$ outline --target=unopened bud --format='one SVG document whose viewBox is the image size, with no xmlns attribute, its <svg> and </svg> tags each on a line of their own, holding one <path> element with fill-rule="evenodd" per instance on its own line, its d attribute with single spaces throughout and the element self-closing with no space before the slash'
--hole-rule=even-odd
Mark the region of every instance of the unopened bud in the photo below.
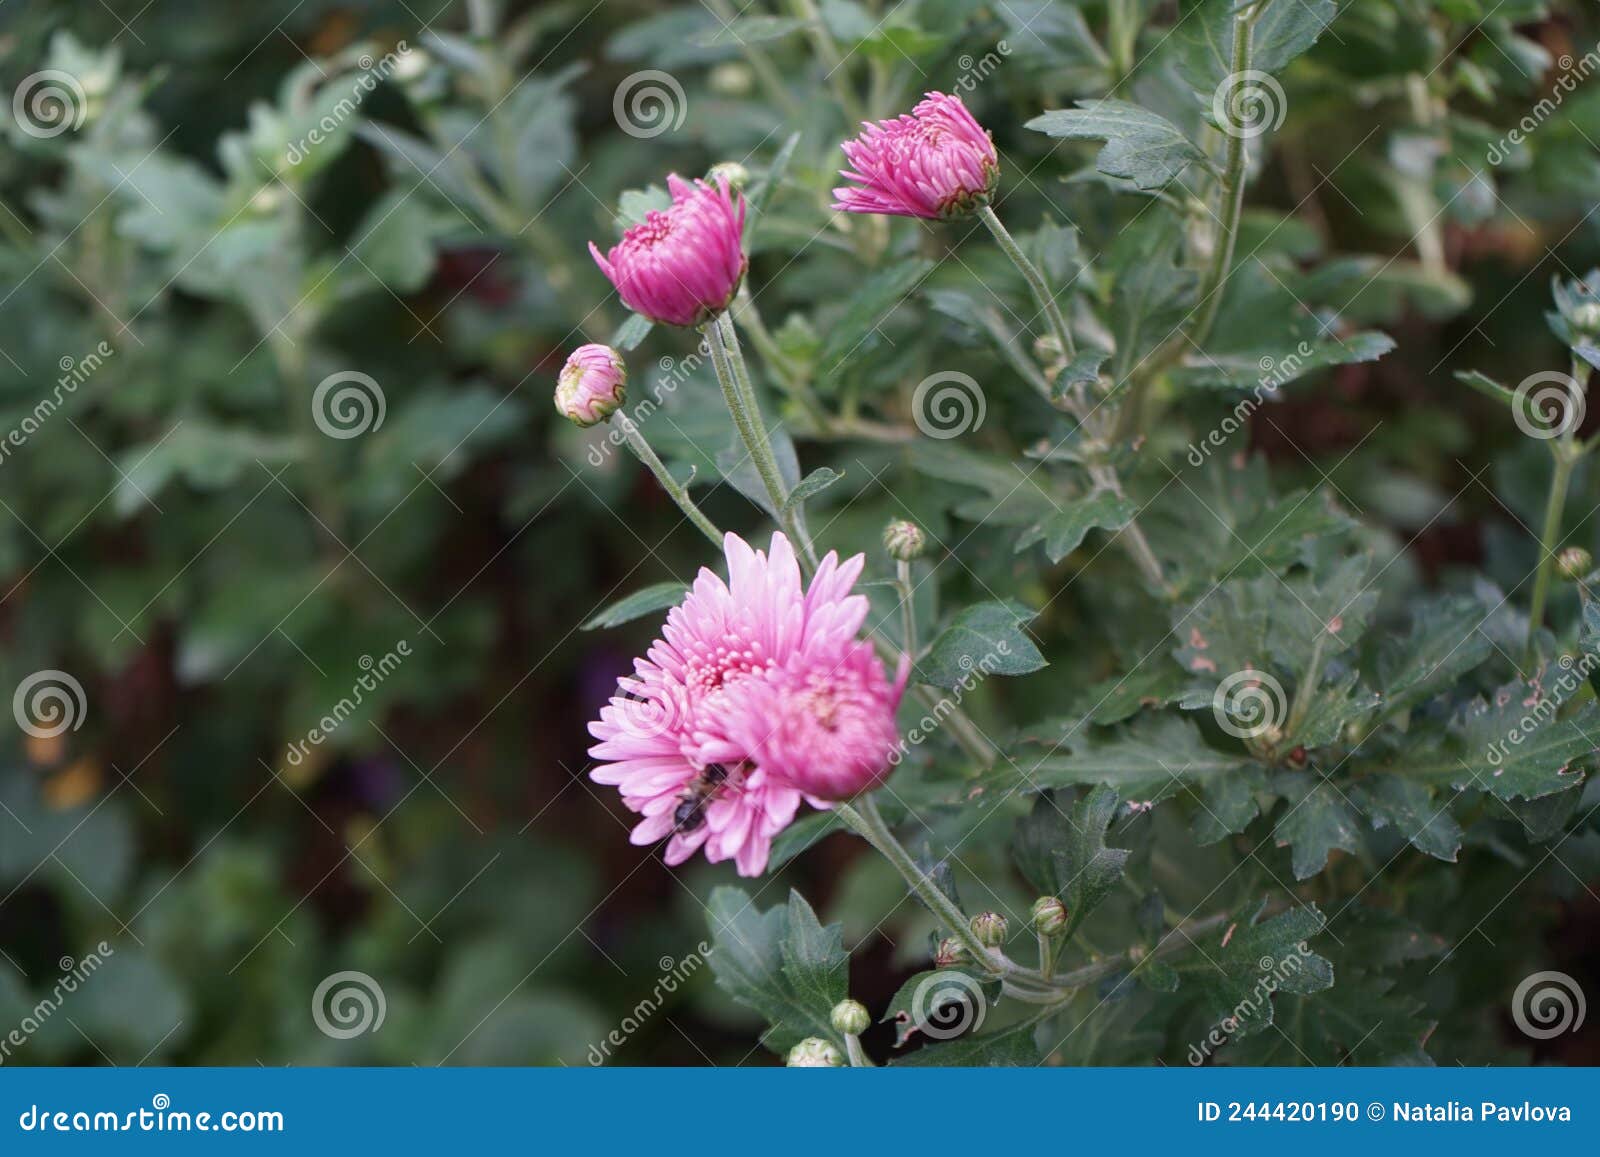
<svg viewBox="0 0 1600 1157">
<path fill-rule="evenodd" d="M 1007 920 L 1000 914 L 990 911 L 981 913 L 973 917 L 970 922 L 970 929 L 980 942 L 987 947 L 999 947 L 1005 943 L 1008 927 Z"/>
<path fill-rule="evenodd" d="M 940 941 L 936 950 L 934 960 L 935 965 L 942 968 L 956 964 L 965 960 L 967 956 L 966 948 L 959 940 L 952 938 L 947 938 Z"/>
<path fill-rule="evenodd" d="M 859 1002 L 851 999 L 847 999 L 834 1006 L 831 1015 L 832 1028 L 839 1033 L 849 1035 L 859 1035 L 870 1026 L 870 1016 L 866 1007 Z"/>
<path fill-rule="evenodd" d="M 1571 581 L 1576 581 L 1587 575 L 1593 568 L 1593 557 L 1589 551 L 1581 547 L 1573 546 L 1561 550 L 1557 557 L 1557 569 L 1562 578 Z"/>
<path fill-rule="evenodd" d="M 791 1067 L 843 1067 L 844 1059 L 837 1048 L 831 1043 L 821 1038 L 811 1037 L 803 1040 L 791 1048 L 786 1058 L 786 1066 Z"/>
<path fill-rule="evenodd" d="M 926 536 L 920 527 L 907 520 L 897 519 L 891 521 L 885 528 L 883 539 L 885 549 L 889 556 L 897 561 L 908 562 L 920 557 L 926 549 Z"/>
<path fill-rule="evenodd" d="M 1066 907 L 1060 899 L 1054 896 L 1042 896 L 1033 903 L 1031 917 L 1034 928 L 1040 935 L 1051 937 L 1058 935 L 1065 929 L 1068 919 L 1068 913 Z"/>
<path fill-rule="evenodd" d="M 588 427 L 608 419 L 625 402 L 626 370 L 622 357 L 614 350 L 602 344 L 592 343 L 580 347 L 570 355 L 560 373 L 555 393 L 555 406 L 559 412 L 580 427 Z"/>
<path fill-rule="evenodd" d="M 1580 334 L 1586 336 L 1600 335 L 1600 302 L 1592 301 L 1585 301 L 1574 306 L 1568 318 L 1572 328 Z"/>
<path fill-rule="evenodd" d="M 713 166 L 708 173 L 711 182 L 715 183 L 721 180 L 726 180 L 729 186 L 735 190 L 743 190 L 748 183 L 750 174 L 743 164 L 735 162 L 722 162 Z"/>
</svg>

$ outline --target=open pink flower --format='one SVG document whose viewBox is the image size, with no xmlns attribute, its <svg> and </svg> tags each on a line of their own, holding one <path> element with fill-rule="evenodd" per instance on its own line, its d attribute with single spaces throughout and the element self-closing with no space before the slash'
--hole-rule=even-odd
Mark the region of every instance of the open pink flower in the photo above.
<svg viewBox="0 0 1600 1157">
<path fill-rule="evenodd" d="M 605 257 L 591 241 L 590 252 L 628 307 L 655 322 L 686 327 L 701 325 L 727 308 L 738 289 L 749 262 L 741 247 L 746 205 L 741 195 L 731 190 L 725 176 L 712 185 L 698 180 L 691 184 L 672 173 L 667 180 L 673 203 L 665 210 L 650 210 L 643 222 L 628 229 Z"/>
<path fill-rule="evenodd" d="M 626 806 L 643 817 L 630 838 L 637 845 L 667 839 L 666 862 L 680 863 L 702 847 L 711 862 L 733 859 L 741 876 L 764 872 L 772 839 L 792 821 L 804 796 L 819 804 L 882 781 L 897 739 L 893 718 L 904 684 L 904 670 L 892 685 L 869 646 L 855 639 L 869 608 L 865 597 L 849 593 L 865 562 L 861 555 L 842 563 L 830 552 L 806 589 L 788 539 L 776 533 L 764 554 L 730 533 L 725 540 L 729 582 L 703 568 L 684 602 L 669 612 L 663 632 L 589 729 L 597 741 L 589 754 L 604 763 L 590 773 L 595 782 L 618 786 Z"/>
<path fill-rule="evenodd" d="M 852 169 L 841 170 L 842 177 L 860 184 L 835 188 L 835 210 L 940 219 L 966 215 L 987 202 L 999 178 L 999 160 L 991 138 L 955 95 L 929 92 L 910 114 L 876 124 L 866 123 L 860 136 L 841 145 Z"/>
</svg>

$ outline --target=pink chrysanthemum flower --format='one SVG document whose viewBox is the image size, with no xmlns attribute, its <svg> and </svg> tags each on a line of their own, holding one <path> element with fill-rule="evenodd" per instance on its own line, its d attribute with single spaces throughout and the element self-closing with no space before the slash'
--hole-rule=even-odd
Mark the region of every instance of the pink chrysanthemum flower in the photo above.
<svg viewBox="0 0 1600 1157">
<path fill-rule="evenodd" d="M 955 95 L 929 92 L 910 114 L 875 124 L 865 123 L 862 135 L 841 145 L 852 169 L 840 170 L 845 179 L 860 183 L 836 188 L 834 209 L 851 212 L 911 216 L 932 219 L 946 219 L 965 215 L 987 203 L 1000 175 L 998 157 L 991 138 Z"/>
<path fill-rule="evenodd" d="M 667 180 L 673 203 L 665 210 L 650 210 L 643 222 L 630 228 L 605 257 L 591 241 L 590 252 L 628 307 L 655 322 L 686 327 L 699 325 L 725 310 L 733 299 L 748 265 L 741 245 L 746 207 L 742 195 L 732 191 L 725 176 L 712 185 L 700 180 L 691 184 L 672 173 Z"/>
<path fill-rule="evenodd" d="M 626 369 L 622 357 L 612 348 L 602 344 L 590 343 L 579 347 L 569 357 L 560 372 L 554 398 L 556 409 L 579 427 L 588 427 L 605 420 L 623 404 L 625 399 Z"/>
<path fill-rule="evenodd" d="M 635 845 L 667 839 L 666 862 L 677 865 L 702 847 L 709 862 L 733 859 L 741 876 L 764 872 L 772 839 L 792 821 L 804 796 L 820 806 L 880 781 L 890 766 L 897 737 L 893 719 L 905 681 L 904 668 L 891 685 L 871 648 L 855 639 L 868 610 L 866 597 L 849 593 L 865 562 L 861 555 L 842 563 L 830 552 L 806 589 L 787 537 L 775 533 L 765 554 L 730 533 L 725 540 L 729 582 L 703 568 L 684 602 L 669 612 L 663 632 L 589 729 L 597 741 L 589 755 L 605 763 L 591 771 L 593 781 L 618 786 L 626 806 L 643 817 L 630 836 Z"/>
</svg>

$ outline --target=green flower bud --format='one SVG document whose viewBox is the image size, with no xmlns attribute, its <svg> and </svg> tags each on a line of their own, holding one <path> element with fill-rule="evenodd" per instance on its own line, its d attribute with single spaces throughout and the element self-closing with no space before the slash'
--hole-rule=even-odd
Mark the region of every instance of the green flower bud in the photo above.
<svg viewBox="0 0 1600 1157">
<path fill-rule="evenodd" d="M 1068 921 L 1068 911 L 1060 899 L 1054 896 L 1042 896 L 1035 901 L 1031 910 L 1031 917 L 1034 928 L 1040 935 L 1051 937 L 1058 935 L 1065 929 Z"/>
<path fill-rule="evenodd" d="M 735 162 L 723 162 L 715 165 L 709 170 L 708 177 L 713 184 L 720 179 L 725 179 L 730 187 L 735 190 L 743 190 L 748 183 L 750 174 L 744 165 Z"/>
<path fill-rule="evenodd" d="M 926 536 L 920 527 L 907 520 L 897 519 L 891 521 L 885 528 L 883 539 L 885 549 L 891 558 L 901 562 L 909 562 L 921 556 L 926 550 Z"/>
<path fill-rule="evenodd" d="M 970 929 L 982 944 L 988 947 L 1000 947 L 1005 941 L 1008 929 L 1008 923 L 1006 918 L 997 913 L 991 911 L 981 913 L 973 917 L 970 922 Z"/>
<path fill-rule="evenodd" d="M 1593 569 L 1593 557 L 1589 551 L 1581 547 L 1573 546 L 1561 550 L 1557 557 L 1557 569 L 1562 578 L 1571 581 L 1580 580 Z"/>
<path fill-rule="evenodd" d="M 786 1058 L 786 1066 L 791 1067 L 842 1067 L 845 1062 L 838 1049 L 832 1043 L 820 1038 L 813 1037 L 803 1040 L 791 1048 Z"/>
<path fill-rule="evenodd" d="M 847 999 L 834 1006 L 831 1015 L 832 1028 L 839 1033 L 849 1035 L 859 1035 L 870 1026 L 870 1015 L 866 1007 L 859 1002 L 851 999 Z"/>
</svg>

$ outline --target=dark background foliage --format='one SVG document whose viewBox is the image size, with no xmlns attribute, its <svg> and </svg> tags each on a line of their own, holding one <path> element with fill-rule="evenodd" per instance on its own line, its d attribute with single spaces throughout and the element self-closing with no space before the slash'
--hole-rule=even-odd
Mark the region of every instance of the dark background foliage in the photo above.
<svg viewBox="0 0 1600 1157">
<path fill-rule="evenodd" d="M 585 726 L 654 630 L 654 615 L 611 631 L 579 629 L 603 605 L 714 560 L 628 453 L 562 423 L 548 401 L 561 360 L 579 340 L 606 340 L 625 313 L 583 248 L 615 237 L 622 192 L 734 160 L 771 199 L 753 244 L 751 283 L 781 347 L 815 376 L 839 429 L 818 430 L 787 404 L 804 463 L 846 473 L 811 515 L 826 547 L 870 551 L 869 578 L 889 574 L 876 539 L 887 518 L 915 516 L 962 562 L 924 590 L 926 618 L 998 592 L 1049 611 L 1030 626 L 1051 671 L 980 687 L 967 706 L 997 736 L 1065 711 L 1118 669 L 1132 571 L 1092 544 L 1057 566 L 1013 550 L 1006 528 L 962 522 L 960 482 L 916 472 L 903 443 L 910 385 L 938 368 L 980 365 L 979 340 L 930 302 L 1014 277 L 983 237 L 858 218 L 830 226 L 824 202 L 845 133 L 836 82 L 878 116 L 983 70 L 969 101 L 1002 149 L 1004 217 L 1030 236 L 1044 219 L 1075 221 L 1098 254 L 1146 202 L 1108 196 L 1089 165 L 1097 149 L 1025 131 L 1029 118 L 1117 86 L 1193 120 L 1155 62 L 1129 80 L 1114 69 L 1153 56 L 1178 5 L 1143 4 L 1138 60 L 1105 59 L 1106 4 L 1056 1 L 822 5 L 851 62 L 830 78 L 807 37 L 742 27 L 781 78 L 776 98 L 710 3 L 204 3 L 51 2 L 0 6 L 0 73 L 8 93 L 44 67 L 79 76 L 89 100 L 80 128 L 41 140 L 9 122 L 0 155 L 0 426 L 17 427 L 64 373 L 107 342 L 111 352 L 0 467 L 0 688 L 47 668 L 71 673 L 86 692 L 82 727 L 45 740 L 9 727 L 0 755 L 0 1032 L 23 1018 L 68 959 L 113 944 L 106 969 L 16 1056 L 30 1063 L 580 1063 L 706 936 L 705 901 L 728 867 L 663 868 L 656 850 L 631 847 L 615 795 L 588 783 Z M 1511 384 L 1568 356 L 1544 322 L 1550 283 L 1600 264 L 1600 80 L 1588 79 L 1504 166 L 1484 153 L 1600 35 L 1592 7 L 1574 2 L 1359 0 L 1285 77 L 1289 112 L 1248 191 L 1246 225 L 1291 266 L 1347 254 L 1375 255 L 1346 320 L 1394 337 L 1393 354 L 1302 378 L 1254 415 L 1247 438 L 1280 492 L 1327 489 L 1394 570 L 1384 606 L 1492 582 L 1511 595 L 1494 643 L 1515 650 L 1548 468 L 1545 449 L 1451 375 L 1476 368 Z M 1600 978 L 1600 847 L 1589 792 L 1584 831 L 1552 857 L 1505 832 L 1479 827 L 1458 864 L 1337 851 L 1325 875 L 1289 885 L 1301 899 L 1402 897 L 1439 949 L 1408 977 L 1442 1061 L 1600 1060 L 1595 1030 L 1532 1047 L 1509 1025 L 1508 987 L 1537 966 Z M 756 885 L 766 907 L 797 887 L 853 946 L 850 991 L 877 1013 L 925 960 L 928 925 L 887 867 L 835 834 Z M 730 427 L 690 336 L 656 331 L 630 357 L 636 384 L 683 376 L 651 438 L 676 468 L 698 467 L 707 511 L 720 526 L 756 534 L 763 522 L 715 468 Z M 758 1063 L 758 1022 L 698 972 L 609 1057 L 635 1064 Z M 346 1042 L 318 1033 L 309 1011 L 318 981 L 347 968 L 374 976 L 388 1000 L 383 1030 Z M 315 386 L 347 370 L 370 376 L 385 397 L 384 423 L 354 439 L 327 438 L 309 419 Z M 389 77 L 290 173 L 280 159 L 374 57 L 404 42 L 426 65 Z M 664 69 L 685 91 L 682 126 L 650 138 L 620 132 L 613 98 L 630 75 Z M 1050 430 L 1027 391 L 988 367 L 985 448 L 1013 456 Z M 286 752 L 399 642 L 411 652 L 327 742 L 292 762 Z M 1154 444 L 1174 460 L 1231 405 L 1212 395 L 1172 402 Z M 998 844 L 973 851 L 998 903 L 1023 914 L 1031 898 Z M 1154 817 L 1137 849 L 1210 871 L 1182 823 Z M 1566 541 L 1597 548 L 1594 471 L 1579 468 Z M 1128 1035 L 1129 1053 L 1071 1053 L 1072 1061 L 1180 1061 Z M 1289 852 L 1262 841 L 1260 889 L 1290 880 Z M 1576 631 L 1578 592 L 1563 585 L 1552 602 L 1556 635 Z M 1091 270 L 1096 296 L 1127 271 L 1111 257 Z M 800 134 L 785 173 L 771 173 L 792 132 Z M 1519 673 L 1507 654 L 1482 687 Z"/>
</svg>

